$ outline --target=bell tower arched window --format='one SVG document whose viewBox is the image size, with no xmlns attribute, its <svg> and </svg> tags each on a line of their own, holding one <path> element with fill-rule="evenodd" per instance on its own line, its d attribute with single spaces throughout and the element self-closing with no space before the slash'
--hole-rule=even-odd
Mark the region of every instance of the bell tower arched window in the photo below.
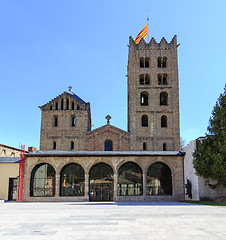
<svg viewBox="0 0 226 240">
<path fill-rule="evenodd" d="M 140 68 L 144 68 L 144 58 L 142 56 L 140 59 Z"/>
<path fill-rule="evenodd" d="M 147 115 L 143 115 L 141 121 L 142 123 L 142 127 L 147 127 L 148 125 L 148 116 Z"/>
<path fill-rule="evenodd" d="M 161 92 L 160 95 L 160 105 L 168 105 L 168 94 L 165 92 Z"/>
<path fill-rule="evenodd" d="M 145 60 L 145 68 L 149 68 L 149 66 L 150 58 L 146 57 Z"/>
<path fill-rule="evenodd" d="M 148 106 L 148 93 L 146 92 L 142 92 L 140 96 L 141 106 Z"/>
<path fill-rule="evenodd" d="M 166 128 L 167 126 L 167 117 L 166 116 L 162 116 L 161 119 L 161 126 L 162 128 Z"/>
</svg>

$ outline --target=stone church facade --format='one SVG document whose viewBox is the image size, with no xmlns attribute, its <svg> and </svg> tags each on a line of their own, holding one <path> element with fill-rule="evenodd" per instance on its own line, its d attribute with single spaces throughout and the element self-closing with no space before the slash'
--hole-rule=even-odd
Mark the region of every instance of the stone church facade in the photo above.
<svg viewBox="0 0 226 240">
<path fill-rule="evenodd" d="M 130 36 L 127 76 L 128 100 L 128 132 L 110 125 L 110 116 L 106 116 L 107 124 L 91 131 L 91 116 L 90 103 L 83 100 L 72 92 L 71 88 L 57 97 L 40 107 L 42 114 L 41 123 L 40 150 L 27 154 L 25 162 L 24 191 L 23 201 L 140 201 L 163 200 L 184 200 L 183 173 L 183 162 L 184 154 L 180 152 L 179 101 L 177 50 L 177 40 L 175 35 L 169 44 L 163 37 L 159 44 L 152 38 L 148 44 L 143 39 L 137 45 Z"/>
</svg>

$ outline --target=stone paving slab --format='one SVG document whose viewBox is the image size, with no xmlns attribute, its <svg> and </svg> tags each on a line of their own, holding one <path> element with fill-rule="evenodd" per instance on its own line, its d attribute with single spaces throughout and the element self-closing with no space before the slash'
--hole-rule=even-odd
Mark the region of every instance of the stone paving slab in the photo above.
<svg viewBox="0 0 226 240">
<path fill-rule="evenodd" d="M 6 202 L 0 204 L 0 240 L 41 240 L 59 240 L 69 240 L 73 239 L 80 240 L 158 240 L 177 240 L 226 240 L 226 207 L 222 207 L 204 206 L 192 204 L 172 202 L 161 202 L 111 203 L 92 203 L 88 202 L 84 203 L 67 202 L 47 203 L 28 203 Z"/>
</svg>

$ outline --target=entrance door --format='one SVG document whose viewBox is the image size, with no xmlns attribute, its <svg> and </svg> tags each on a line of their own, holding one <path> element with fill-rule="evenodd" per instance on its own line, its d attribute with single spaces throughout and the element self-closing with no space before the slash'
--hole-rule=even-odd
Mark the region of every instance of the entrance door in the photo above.
<svg viewBox="0 0 226 240">
<path fill-rule="evenodd" d="M 94 189 L 94 193 L 93 200 L 96 201 L 108 201 L 112 200 L 110 198 L 110 187 L 108 186 L 95 186 Z"/>
<path fill-rule="evenodd" d="M 18 179 L 16 178 L 9 178 L 9 189 L 8 196 L 8 200 L 11 200 L 16 201 L 17 199 L 17 195 Z"/>
</svg>

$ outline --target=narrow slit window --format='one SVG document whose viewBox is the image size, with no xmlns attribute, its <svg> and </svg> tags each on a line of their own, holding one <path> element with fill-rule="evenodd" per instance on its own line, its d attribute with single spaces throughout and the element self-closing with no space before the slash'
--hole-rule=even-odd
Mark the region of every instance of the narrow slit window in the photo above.
<svg viewBox="0 0 226 240">
<path fill-rule="evenodd" d="M 50 106 L 50 110 L 52 110 L 52 106 Z"/>
<path fill-rule="evenodd" d="M 58 102 L 56 102 L 55 105 L 55 110 L 58 110 Z"/>
<path fill-rule="evenodd" d="M 149 68 L 149 62 L 150 60 L 147 56 L 145 59 L 145 68 Z"/>
<path fill-rule="evenodd" d="M 61 100 L 61 110 L 63 110 L 64 104 L 64 100 L 62 98 Z"/>
<path fill-rule="evenodd" d="M 53 145 L 53 149 L 56 150 L 56 142 L 54 140 Z"/>
<path fill-rule="evenodd" d="M 161 68 L 161 57 L 158 57 L 157 62 L 158 68 Z"/>
<path fill-rule="evenodd" d="M 74 143 L 75 142 L 71 141 L 71 150 L 75 149 L 74 148 Z"/>
<path fill-rule="evenodd" d="M 163 143 L 163 151 L 167 151 L 167 147 L 166 143 Z"/>
<path fill-rule="evenodd" d="M 58 117 L 56 116 L 54 116 L 54 127 L 57 127 L 58 125 Z"/>
<path fill-rule="evenodd" d="M 66 106 L 66 110 L 69 110 L 69 99 L 67 99 Z"/>
<path fill-rule="evenodd" d="M 164 74 L 163 77 L 163 85 L 167 85 L 167 74 Z"/>
<path fill-rule="evenodd" d="M 72 127 L 75 127 L 75 117 L 73 115 L 72 120 Z"/>
<path fill-rule="evenodd" d="M 74 102 L 72 102 L 72 110 L 74 110 L 75 106 Z"/>
<path fill-rule="evenodd" d="M 145 84 L 148 85 L 150 84 L 150 78 L 148 74 L 146 74 L 145 79 Z"/>
<path fill-rule="evenodd" d="M 147 145 L 145 141 L 143 144 L 143 149 L 144 151 L 147 150 Z"/>
<path fill-rule="evenodd" d="M 167 67 L 167 58 L 165 57 L 163 57 L 162 64 L 163 69 L 164 68 Z"/>
</svg>

